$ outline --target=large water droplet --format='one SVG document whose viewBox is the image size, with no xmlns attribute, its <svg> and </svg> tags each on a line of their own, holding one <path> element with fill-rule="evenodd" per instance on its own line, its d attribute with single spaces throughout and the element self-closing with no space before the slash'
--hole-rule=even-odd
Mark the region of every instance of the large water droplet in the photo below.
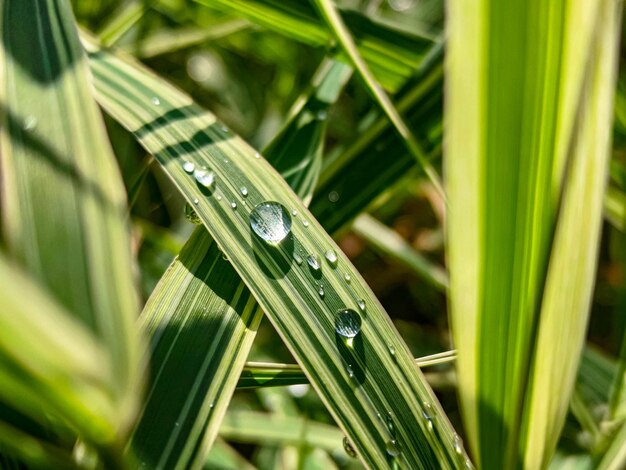
<svg viewBox="0 0 626 470">
<path fill-rule="evenodd" d="M 182 166 L 183 169 L 186 173 L 191 174 L 194 172 L 195 168 L 195 167 L 194 163 L 189 161 L 185 161 Z"/>
<path fill-rule="evenodd" d="M 342 309 L 337 312 L 337 315 L 335 321 L 335 331 L 340 335 L 347 339 L 353 338 L 361 331 L 361 318 L 357 312 L 351 309 Z"/>
<path fill-rule="evenodd" d="M 155 106 L 159 106 L 160 104 L 161 103 L 159 98 L 155 96 L 153 97 L 152 97 L 151 101 Z"/>
<path fill-rule="evenodd" d="M 250 214 L 250 225 L 256 235 L 266 242 L 272 244 L 277 244 L 284 240 L 289 234 L 291 230 L 291 218 L 284 206 L 277 202 L 269 201 L 258 204 Z"/>
<path fill-rule="evenodd" d="M 198 184 L 210 190 L 214 189 L 216 183 L 216 179 L 215 174 L 211 171 L 206 170 L 202 169 L 198 169 L 194 171 L 194 176 Z"/>
<path fill-rule="evenodd" d="M 315 271 L 319 271 L 321 267 L 320 264 L 318 255 L 312 254 L 307 257 L 307 262 L 311 269 Z"/>
<path fill-rule="evenodd" d="M 243 197 L 247 197 L 248 195 L 248 191 L 246 187 L 241 187 L 240 189 L 240 193 L 241 193 Z"/>
<path fill-rule="evenodd" d="M 392 439 L 393 440 L 389 440 L 386 444 L 386 450 L 388 455 L 392 457 L 396 457 L 400 454 L 400 450 L 398 444 L 396 440 Z"/>
<path fill-rule="evenodd" d="M 336 266 L 338 260 L 337 255 L 335 251 L 331 249 L 330 249 L 326 251 L 325 256 L 327 260 L 333 267 Z"/>
<path fill-rule="evenodd" d="M 185 206 L 184 210 L 185 218 L 190 222 L 197 225 L 201 224 L 202 222 L 195 211 L 190 205 L 186 203 Z"/>
<path fill-rule="evenodd" d="M 343 446 L 345 451 L 348 456 L 352 458 L 356 458 L 357 455 L 355 450 L 349 441 L 347 437 L 343 437 Z"/>
</svg>

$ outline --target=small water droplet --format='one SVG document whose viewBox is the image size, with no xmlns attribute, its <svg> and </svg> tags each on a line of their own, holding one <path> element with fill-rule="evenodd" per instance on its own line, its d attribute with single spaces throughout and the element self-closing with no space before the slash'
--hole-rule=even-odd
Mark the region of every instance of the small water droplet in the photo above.
<svg viewBox="0 0 626 470">
<path fill-rule="evenodd" d="M 292 210 L 292 214 L 295 218 L 296 217 L 298 213 L 296 209 L 294 209 Z"/>
<path fill-rule="evenodd" d="M 230 130 L 227 126 L 222 124 L 220 127 L 223 132 L 225 133 L 229 133 L 230 131 Z"/>
<path fill-rule="evenodd" d="M 389 346 L 388 344 L 388 348 L 390 355 L 395 356 L 396 352 L 396 350 L 394 346 L 390 344 Z"/>
<path fill-rule="evenodd" d="M 427 421 L 427 427 L 429 431 L 433 431 L 433 415 L 432 406 L 428 403 L 424 402 L 424 407 L 422 411 L 422 415 L 425 421 Z"/>
<path fill-rule="evenodd" d="M 339 193 L 336 191 L 332 191 L 328 193 L 328 198 L 330 202 L 334 203 L 338 201 L 340 197 Z"/>
<path fill-rule="evenodd" d="M 38 123 L 38 121 L 36 117 L 32 116 L 28 116 L 24 119 L 23 126 L 23 130 L 27 131 L 31 131 L 35 129 Z"/>
<path fill-rule="evenodd" d="M 309 222 L 307 220 L 303 219 L 302 222 L 303 226 L 305 227 L 309 227 Z"/>
<path fill-rule="evenodd" d="M 318 255 L 312 254 L 307 257 L 307 262 L 311 269 L 315 271 L 319 271 L 321 267 L 320 264 Z"/>
<path fill-rule="evenodd" d="M 345 451 L 348 456 L 352 458 L 356 458 L 357 455 L 355 450 L 349 441 L 347 437 L 343 437 L 343 446 Z"/>
<path fill-rule="evenodd" d="M 295 252 L 293 256 L 294 258 L 294 259 L 298 265 L 301 265 L 303 261 L 302 257 L 298 254 L 296 253 Z"/>
<path fill-rule="evenodd" d="M 255 152 L 255 153 L 254 157 L 258 159 L 259 159 L 261 155 L 260 154 L 259 152 Z"/>
<path fill-rule="evenodd" d="M 227 163 L 228 165 L 229 161 L 228 159 L 224 159 L 223 161 L 226 165 Z"/>
<path fill-rule="evenodd" d="M 344 278 L 346 282 L 346 283 L 350 283 L 351 282 L 351 278 L 350 274 L 348 274 L 346 273 L 344 277 Z"/>
<path fill-rule="evenodd" d="M 363 312 L 366 310 L 366 304 L 364 300 L 363 299 L 359 299 L 357 303 L 360 310 Z"/>
<path fill-rule="evenodd" d="M 198 169 L 194 171 L 194 176 L 198 184 L 210 190 L 214 189 L 216 183 L 216 179 L 215 175 L 212 171 L 208 171 L 203 169 Z"/>
<path fill-rule="evenodd" d="M 321 110 L 317 112 L 316 117 L 318 120 L 322 121 L 326 119 L 327 117 L 327 113 L 325 110 Z"/>
<path fill-rule="evenodd" d="M 179 427 L 180 425 L 178 421 L 176 422 L 175 423 L 175 427 Z"/>
<path fill-rule="evenodd" d="M 199 204 L 199 201 L 196 197 L 193 201 L 194 204 L 197 205 Z"/>
<path fill-rule="evenodd" d="M 230 203 L 232 209 L 235 210 L 237 207 L 237 203 L 234 201 L 232 201 L 231 204 Z"/>
<path fill-rule="evenodd" d="M 352 366 L 349 364 L 347 364 L 346 367 L 346 372 L 347 372 L 349 377 L 352 378 L 354 377 L 354 372 Z"/>
<path fill-rule="evenodd" d="M 195 168 L 195 167 L 194 163 L 189 161 L 185 161 L 182 166 L 183 170 L 187 173 L 190 174 L 194 172 Z"/>
<path fill-rule="evenodd" d="M 395 434 L 395 428 L 393 418 L 393 414 L 390 410 L 385 418 L 385 422 L 390 433 L 393 437 Z"/>
<path fill-rule="evenodd" d="M 454 449 L 457 454 L 462 454 L 463 450 L 463 444 L 462 440 L 458 434 L 455 434 L 453 439 L 453 443 Z"/>
<path fill-rule="evenodd" d="M 256 235 L 266 242 L 275 245 L 283 241 L 290 234 L 292 222 L 288 212 L 283 205 L 277 202 L 267 201 L 259 204 L 254 208 L 250 214 L 250 225 Z"/>
<path fill-rule="evenodd" d="M 221 201 L 222 200 L 222 196 L 221 195 L 217 195 L 217 197 L 216 197 L 218 201 Z"/>
<path fill-rule="evenodd" d="M 342 309 L 337 312 L 337 315 L 335 321 L 335 331 L 340 335 L 347 339 L 353 338 L 361 331 L 361 318 L 357 312 L 351 309 Z"/>
<path fill-rule="evenodd" d="M 190 222 L 197 225 L 201 224 L 202 222 L 195 211 L 190 205 L 186 203 L 184 209 L 184 214 L 186 219 Z"/>
<path fill-rule="evenodd" d="M 318 293 L 321 298 L 324 298 L 325 293 L 324 290 L 323 285 L 320 285 L 319 288 Z"/>
<path fill-rule="evenodd" d="M 248 195 L 248 191 L 246 187 L 241 187 L 240 189 L 240 193 L 241 193 L 243 197 L 247 197 Z"/>
<path fill-rule="evenodd" d="M 159 106 L 160 104 L 161 103 L 159 98 L 155 96 L 153 97 L 152 97 L 151 101 L 155 106 Z"/>
<path fill-rule="evenodd" d="M 466 457 L 465 460 L 465 467 L 467 470 L 471 470 L 472 468 L 472 464 L 470 459 L 468 458 L 470 457 Z"/>
<path fill-rule="evenodd" d="M 400 454 L 400 450 L 397 441 L 394 439 L 390 440 L 386 443 L 386 450 L 388 455 L 392 457 L 396 457 Z"/>
<path fill-rule="evenodd" d="M 214 408 L 214 404 L 212 401 L 209 405 L 209 408 L 212 408 L 210 409 Z"/>
<path fill-rule="evenodd" d="M 330 249 L 325 252 L 325 257 L 331 266 L 336 266 L 338 260 L 337 255 L 335 251 L 331 249 Z"/>
</svg>

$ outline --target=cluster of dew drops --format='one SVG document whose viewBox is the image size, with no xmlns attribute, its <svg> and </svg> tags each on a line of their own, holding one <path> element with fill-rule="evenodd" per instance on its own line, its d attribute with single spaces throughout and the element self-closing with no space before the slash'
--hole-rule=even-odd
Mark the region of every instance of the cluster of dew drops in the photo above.
<svg viewBox="0 0 626 470">
<path fill-rule="evenodd" d="M 292 217 L 297 217 L 299 213 L 295 209 L 290 212 L 280 203 L 273 201 L 265 201 L 256 205 L 250 213 L 249 218 L 250 227 L 257 236 L 268 245 L 277 246 L 291 234 Z M 345 339 L 347 344 L 351 346 L 354 339 L 361 331 L 361 317 L 356 310 L 349 308 L 341 308 L 335 313 L 335 332 Z M 193 162 L 185 161 L 182 165 L 183 170 L 188 174 L 193 176 L 198 185 L 212 192 L 216 186 L 216 174 L 204 167 L 197 169 Z M 385 420 L 392 437 L 386 443 L 387 454 L 392 458 L 400 457 L 401 451 L 393 430 L 393 419 L 390 413 Z M 294 250 L 293 258 L 297 265 L 302 265 L 305 260 L 309 268 L 316 273 L 322 269 L 321 257 L 313 253 L 306 255 L 305 259 Z M 431 405 L 425 402 L 422 414 L 428 430 L 432 432 L 434 417 Z M 338 266 L 338 258 L 336 252 L 332 249 L 328 249 L 323 255 L 328 264 L 334 269 Z M 194 210 L 186 207 L 185 214 L 192 223 L 201 223 Z M 356 452 L 348 440 L 344 438 L 344 449 L 350 457 L 356 457 Z M 454 447 L 457 454 L 462 454 L 463 450 L 462 442 L 459 436 L 454 435 Z M 359 312 L 366 313 L 366 304 L 363 299 L 356 301 Z M 319 297 L 324 299 L 325 295 L 324 285 L 320 284 L 318 290 Z M 346 370 L 350 378 L 355 377 L 352 367 L 348 363 Z M 240 194 L 245 199 L 248 195 L 247 187 L 240 187 Z M 349 285 L 351 281 L 351 274 L 345 273 L 342 280 Z M 306 219 L 300 218 L 302 224 L 306 229 L 310 224 Z M 388 348 L 391 355 L 395 356 L 395 348 L 390 344 Z M 230 205 L 233 210 L 237 209 L 237 201 L 231 201 Z M 466 463 L 466 468 L 472 468 L 469 459 Z M 194 205 L 198 205 L 200 200 L 194 199 Z M 261 158 L 257 152 L 254 157 Z M 218 200 L 222 200 L 221 196 L 217 196 Z"/>
</svg>

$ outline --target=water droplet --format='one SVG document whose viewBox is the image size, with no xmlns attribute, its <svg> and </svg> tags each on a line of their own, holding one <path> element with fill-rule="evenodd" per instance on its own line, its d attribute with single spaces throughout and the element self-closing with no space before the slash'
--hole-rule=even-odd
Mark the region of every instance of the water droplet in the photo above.
<svg viewBox="0 0 626 470">
<path fill-rule="evenodd" d="M 296 217 L 298 213 L 296 209 L 294 209 L 292 210 L 292 214 L 295 218 Z"/>
<path fill-rule="evenodd" d="M 185 161 L 182 166 L 183 170 L 187 173 L 190 174 L 194 172 L 195 168 L 195 167 L 194 163 L 189 161 Z"/>
<path fill-rule="evenodd" d="M 185 218 L 190 222 L 197 225 L 201 224 L 202 222 L 195 211 L 189 204 L 185 204 L 184 211 Z"/>
<path fill-rule="evenodd" d="M 335 331 L 340 335 L 347 339 L 353 338 L 361 331 L 361 318 L 357 312 L 351 309 L 342 309 L 337 312 L 337 315 L 335 321 Z"/>
<path fill-rule="evenodd" d="M 390 355 L 395 356 L 396 352 L 396 350 L 394 346 L 390 344 L 389 346 L 388 344 L 388 348 Z"/>
<path fill-rule="evenodd" d="M 223 132 L 225 133 L 229 133 L 230 131 L 230 130 L 227 126 L 222 124 L 220 127 Z"/>
<path fill-rule="evenodd" d="M 321 110 L 317 112 L 316 117 L 318 120 L 322 121 L 326 119 L 327 117 L 327 113 L 325 110 Z"/>
<path fill-rule="evenodd" d="M 389 431 L 392 436 L 395 436 L 395 428 L 393 418 L 393 412 L 389 411 L 386 417 L 385 422 Z"/>
<path fill-rule="evenodd" d="M 209 405 L 209 408 L 212 408 L 210 409 L 214 408 L 214 404 L 212 401 Z"/>
<path fill-rule="evenodd" d="M 298 265 L 301 265 L 303 261 L 302 257 L 298 254 L 296 253 L 295 252 L 293 256 L 294 258 L 294 259 Z"/>
<path fill-rule="evenodd" d="M 400 454 L 400 450 L 397 442 L 394 438 L 386 443 L 386 450 L 388 455 L 392 457 L 396 457 Z"/>
<path fill-rule="evenodd" d="M 221 201 L 222 200 L 222 196 L 221 195 L 217 195 L 217 197 L 216 197 L 218 201 Z"/>
<path fill-rule="evenodd" d="M 318 255 L 312 254 L 307 257 L 307 262 L 308 264 L 312 270 L 317 271 L 321 268 Z"/>
<path fill-rule="evenodd" d="M 284 206 L 277 202 L 267 201 L 257 205 L 250 214 L 250 225 L 256 235 L 266 242 L 274 245 L 283 241 L 289 234 L 291 230 L 291 218 Z"/>
<path fill-rule="evenodd" d="M 337 255 L 335 251 L 331 249 L 330 249 L 325 252 L 325 257 L 332 267 L 336 266 L 338 260 Z"/>
<path fill-rule="evenodd" d="M 339 193 L 336 191 L 332 191 L 328 194 L 328 198 L 330 202 L 334 203 L 338 201 L 340 197 Z"/>
<path fill-rule="evenodd" d="M 472 464 L 470 459 L 468 458 L 470 457 L 466 457 L 465 460 L 465 467 L 467 470 L 471 470 L 472 468 Z"/>
<path fill-rule="evenodd" d="M 226 165 L 227 163 L 228 165 L 229 161 L 228 159 L 224 159 L 223 161 Z"/>
<path fill-rule="evenodd" d="M 260 154 L 259 152 L 255 152 L 255 158 L 259 159 L 260 158 Z"/>
<path fill-rule="evenodd" d="M 348 283 L 352 282 L 351 281 L 351 277 L 350 274 L 348 274 L 346 273 L 344 277 L 345 281 Z"/>
<path fill-rule="evenodd" d="M 422 411 L 422 415 L 425 421 L 427 421 L 427 427 L 429 431 L 433 431 L 433 415 L 432 406 L 428 403 L 424 402 L 424 407 Z"/>
<path fill-rule="evenodd" d="M 194 204 L 197 205 L 199 204 L 199 201 L 196 197 L 193 201 Z"/>
<path fill-rule="evenodd" d="M 194 171 L 194 176 L 197 182 L 202 186 L 210 190 L 214 189 L 216 183 L 216 179 L 215 175 L 212 171 L 208 171 L 203 169 L 198 169 Z"/>
<path fill-rule="evenodd" d="M 318 292 L 320 297 L 323 298 L 324 298 L 325 293 L 324 290 L 323 285 L 320 285 L 319 288 Z"/>
<path fill-rule="evenodd" d="M 359 299 L 357 303 L 360 310 L 363 312 L 366 310 L 366 304 L 364 300 L 363 299 Z"/>
<path fill-rule="evenodd" d="M 234 201 L 232 201 L 231 204 L 230 203 L 232 209 L 235 210 L 237 207 L 237 203 Z"/>
<path fill-rule="evenodd" d="M 355 450 L 349 441 L 347 437 L 343 437 L 343 446 L 345 451 L 348 456 L 352 458 L 356 458 L 357 455 Z"/>
<path fill-rule="evenodd" d="M 352 378 L 354 377 L 354 372 L 352 366 L 349 364 L 347 364 L 346 367 L 346 372 L 347 372 L 349 377 Z"/>
<path fill-rule="evenodd" d="M 463 442 L 459 435 L 455 434 L 453 439 L 453 443 L 454 449 L 457 454 L 462 454 L 463 450 Z"/>
<path fill-rule="evenodd" d="M 23 126 L 23 130 L 27 131 L 31 131 L 35 129 L 38 123 L 38 121 L 36 117 L 32 116 L 28 116 L 24 119 Z"/>
<path fill-rule="evenodd" d="M 159 98 L 155 96 L 153 97 L 152 97 L 151 101 L 155 106 L 159 106 L 160 104 L 161 103 Z"/>
<path fill-rule="evenodd" d="M 240 189 L 240 193 L 241 193 L 243 197 L 247 197 L 248 195 L 248 191 L 246 187 L 241 187 Z"/>
</svg>

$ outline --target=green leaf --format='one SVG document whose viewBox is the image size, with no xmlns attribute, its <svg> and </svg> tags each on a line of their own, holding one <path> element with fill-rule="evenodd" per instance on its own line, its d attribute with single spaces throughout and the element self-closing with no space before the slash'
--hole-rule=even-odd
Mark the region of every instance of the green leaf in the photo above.
<svg viewBox="0 0 626 470">
<path fill-rule="evenodd" d="M 343 19 L 354 35 L 358 50 L 378 81 L 388 90 L 395 91 L 414 73 L 431 43 L 431 39 L 407 33 L 375 21 L 355 11 L 345 9 L 340 11 Z M 332 31 L 320 20 L 314 7 L 309 1 L 287 2 L 279 0 L 250 0 L 243 2 L 236 0 L 193 0 L 196 2 L 224 12 L 236 14 L 266 28 L 313 47 L 333 48 L 334 40 Z"/>
<path fill-rule="evenodd" d="M 602 200 L 608 163 L 620 2 L 553 1 L 505 2 L 486 0 L 478 2 L 459 0 L 450 3 L 447 59 L 446 144 L 445 166 L 450 206 L 448 210 L 448 250 L 451 280 L 450 299 L 454 343 L 458 350 L 458 374 L 464 421 L 476 459 L 480 468 L 540 468 L 547 465 L 553 453 L 567 410 L 583 344 L 593 286 L 602 217 Z"/>
<path fill-rule="evenodd" d="M 199 466 L 215 438 L 223 415 L 230 400 L 262 315 L 250 293 L 204 228 L 198 228 L 170 267 L 153 292 L 142 314 L 142 319 L 152 339 L 150 389 L 140 419 L 133 435 L 132 450 L 141 461 L 152 468 Z M 313 80 L 311 89 L 294 107 L 293 117 L 269 147 L 268 154 L 275 167 L 286 176 L 294 189 L 303 197 L 309 197 L 319 172 L 322 145 L 326 126 L 325 121 L 317 119 L 318 113 L 325 112 L 335 100 L 350 75 L 348 66 L 328 61 L 323 63 Z M 208 341 L 206 331 L 212 332 Z"/>
<path fill-rule="evenodd" d="M 338 423 L 351 438 L 364 461 L 371 466 L 384 469 L 392 464 L 385 448 L 389 441 L 396 440 L 401 450 L 400 461 L 411 467 L 429 468 L 452 467 L 465 460 L 464 452 L 455 450 L 455 433 L 382 307 L 351 264 L 275 171 L 262 159 L 255 158 L 255 151 L 215 120 L 214 116 L 194 105 L 189 98 L 138 66 L 101 51 L 90 54 L 98 100 L 108 113 L 133 132 L 162 165 L 189 203 L 197 199 L 196 212 L 266 313 Z M 268 246 L 252 234 L 248 217 L 252 208 L 263 201 L 279 201 L 290 213 L 295 210 L 290 237 L 280 246 Z M 365 303 L 361 332 L 351 348 L 334 332 L 337 311 L 346 307 L 357 309 L 359 299 Z M 198 167 L 206 166 L 216 173 L 218 187 L 207 195 L 181 167 L 184 159 Z M 294 261 L 294 255 L 320 257 L 321 269 L 311 269 Z M 328 249 L 337 252 L 337 262 L 330 264 L 322 257 Z M 390 417 L 393 422 L 391 430 L 378 414 Z M 242 197 L 240 187 L 248 188 L 248 197 Z M 318 292 L 321 283 L 325 293 L 322 299 Z M 432 413 L 432 420 L 423 417 Z"/>
<path fill-rule="evenodd" d="M 243 410 L 241 411 L 230 411 L 226 413 L 220 429 L 220 436 L 229 441 L 283 446 L 288 445 L 297 445 L 305 444 L 311 447 L 323 449 L 332 452 L 342 451 L 342 444 L 343 434 L 340 429 L 334 426 L 309 420 L 305 418 Z"/>
<path fill-rule="evenodd" d="M 102 397 L 94 401 L 93 407 L 102 407 L 106 396 L 112 409 L 102 411 L 101 417 L 93 410 L 92 420 L 84 420 L 84 414 L 71 412 L 57 417 L 72 422 L 87 439 L 100 444 L 110 444 L 124 433 L 132 420 L 140 391 L 138 371 L 139 343 L 134 323 L 138 312 L 138 303 L 133 280 L 131 251 L 126 221 L 124 188 L 105 131 L 101 116 L 92 95 L 85 55 L 79 42 L 69 4 L 64 0 L 4 0 L 0 14 L 2 45 L 0 56 L 0 118 L 2 122 L 0 138 L 2 187 L 3 236 L 7 253 L 45 288 L 54 300 L 97 338 L 106 354 L 100 365 L 106 379 L 100 382 Z M 71 401 L 70 384 L 65 383 L 68 395 L 63 400 Z M 14 347 L 35 348 L 28 341 Z M 20 387 L 32 386 L 23 376 Z M 0 381 L 0 389 L 8 391 L 8 383 Z M 73 342 L 65 334 L 58 339 Z M 49 391 L 37 390 L 37 394 L 53 393 Z M 71 361 L 67 363 L 68 373 L 73 365 Z"/>
</svg>

